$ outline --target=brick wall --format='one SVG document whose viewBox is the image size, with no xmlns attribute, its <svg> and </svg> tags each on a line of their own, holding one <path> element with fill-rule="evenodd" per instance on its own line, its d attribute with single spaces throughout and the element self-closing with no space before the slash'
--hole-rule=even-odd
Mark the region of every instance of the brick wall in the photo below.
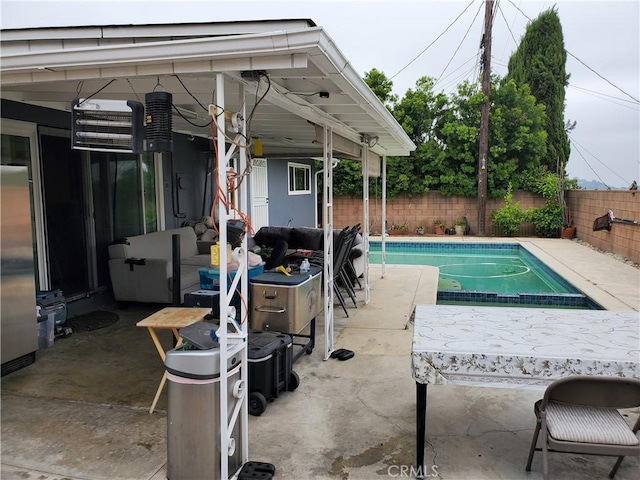
<svg viewBox="0 0 640 480">
<path fill-rule="evenodd" d="M 387 202 L 387 225 L 407 223 L 410 232 L 415 233 L 416 227 L 420 224 L 424 225 L 426 234 L 434 234 L 433 220 L 440 219 L 445 221 L 448 227 L 452 226 L 455 219 L 463 216 L 467 218 L 473 235 L 477 230 L 477 199 L 469 197 L 443 196 L 436 192 L 429 192 L 423 196 L 415 197 L 399 196 Z M 338 228 L 363 222 L 363 215 L 362 199 L 343 196 L 334 196 L 334 226 Z M 504 199 L 489 199 L 486 204 L 485 233 L 489 236 L 501 236 L 501 231 L 491 223 L 491 212 L 502 207 L 504 203 Z M 381 224 L 381 199 L 370 197 L 370 231 L 378 234 L 382 231 Z M 513 193 L 514 202 L 520 201 L 522 210 L 535 206 L 541 206 L 545 203 L 542 198 L 529 192 L 518 191 Z M 526 224 L 521 226 L 519 235 L 532 235 L 536 233 L 531 225 Z"/>
<path fill-rule="evenodd" d="M 640 226 L 614 222 L 610 231 L 604 230 L 593 232 L 593 223 L 596 218 L 605 215 L 610 209 L 615 217 L 638 221 L 640 221 L 640 192 L 625 190 L 573 190 L 567 192 L 567 203 L 577 230 L 577 238 L 582 240 L 598 248 L 622 255 L 640 264 Z"/>
<path fill-rule="evenodd" d="M 633 191 L 574 190 L 567 192 L 567 203 L 577 230 L 577 238 L 604 250 L 622 255 L 640 264 L 640 226 L 620 223 L 613 223 L 611 232 L 604 231 L 592 232 L 593 220 L 611 210 L 616 217 L 640 221 L 640 193 Z M 466 216 L 473 234 L 477 231 L 477 199 L 469 197 L 445 197 L 436 192 L 429 192 L 422 197 L 413 197 L 399 196 L 387 202 L 387 222 L 389 227 L 394 223 L 407 223 L 409 231 L 414 235 L 417 224 L 423 224 L 427 234 L 434 234 L 433 221 L 439 218 L 444 220 L 449 227 L 457 217 Z M 334 224 L 336 228 L 363 222 L 363 207 L 361 198 L 334 196 Z M 491 212 L 503 206 L 504 199 L 487 200 L 485 232 L 487 236 L 500 236 L 503 234 L 491 223 Z M 372 233 L 381 233 L 381 199 L 370 197 L 370 229 Z M 541 206 L 545 203 L 542 198 L 529 192 L 517 191 L 513 193 L 514 202 L 520 201 L 522 209 Z M 535 231 L 532 225 L 526 224 L 520 227 L 518 236 L 535 236 Z"/>
</svg>

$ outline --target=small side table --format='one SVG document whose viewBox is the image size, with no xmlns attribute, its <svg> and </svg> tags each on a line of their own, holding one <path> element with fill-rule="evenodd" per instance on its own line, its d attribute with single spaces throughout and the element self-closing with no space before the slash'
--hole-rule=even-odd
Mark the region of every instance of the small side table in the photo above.
<svg viewBox="0 0 640 480">
<path fill-rule="evenodd" d="M 203 321 L 205 316 L 212 310 L 209 308 L 167 307 L 159 311 L 140 321 L 135 325 L 138 327 L 146 327 L 158 352 L 163 364 L 166 358 L 165 352 L 157 336 L 156 330 L 163 329 L 171 329 L 177 342 L 176 346 L 179 347 L 182 343 L 182 339 L 179 335 L 179 329 Z M 158 388 L 149 413 L 153 413 L 163 388 L 166 382 L 166 371 L 165 371 Z"/>
</svg>

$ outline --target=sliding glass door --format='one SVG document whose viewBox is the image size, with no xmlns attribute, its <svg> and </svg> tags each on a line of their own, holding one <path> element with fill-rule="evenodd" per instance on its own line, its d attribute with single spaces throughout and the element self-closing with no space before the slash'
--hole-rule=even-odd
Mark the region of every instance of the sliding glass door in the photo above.
<svg viewBox="0 0 640 480">
<path fill-rule="evenodd" d="M 161 165 L 160 154 L 146 154 L 139 155 L 71 150 L 70 131 L 38 126 L 32 123 L 2 119 L 2 163 L 28 166 L 33 218 L 32 217 L 37 287 L 39 291 L 61 289 L 68 300 L 87 296 L 95 292 L 109 288 L 108 253 L 109 244 L 122 238 L 158 230 L 161 226 L 159 212 L 162 201 L 160 185 L 161 176 L 156 165 Z"/>
</svg>

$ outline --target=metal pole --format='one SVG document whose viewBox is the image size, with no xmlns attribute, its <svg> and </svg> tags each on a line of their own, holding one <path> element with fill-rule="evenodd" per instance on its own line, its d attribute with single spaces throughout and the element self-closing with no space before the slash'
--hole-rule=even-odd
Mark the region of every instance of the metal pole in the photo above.
<svg viewBox="0 0 640 480">
<path fill-rule="evenodd" d="M 249 298 L 249 289 L 247 256 L 248 232 L 242 239 L 240 261 L 243 266 L 242 271 L 238 270 L 237 275 L 241 275 L 241 298 L 245 300 L 240 302 L 240 319 L 245 321 L 242 325 L 242 334 L 245 338 L 245 344 L 248 348 L 248 333 L 249 315 L 247 303 Z M 246 120 L 247 119 L 245 85 L 240 83 L 239 100 L 241 105 L 240 114 L 242 119 L 241 130 L 242 135 L 239 141 L 241 145 L 239 151 L 238 170 L 241 174 L 245 173 L 247 166 L 247 148 L 246 141 L 248 134 Z M 248 461 L 249 442 L 248 437 L 248 390 L 246 388 L 244 398 L 237 401 L 242 401 L 241 414 L 237 421 L 241 422 L 240 429 L 241 433 L 242 465 Z M 239 187 L 236 182 L 239 211 L 248 212 L 248 186 L 249 176 L 242 178 Z M 243 348 L 241 356 L 242 365 L 241 372 L 241 381 L 247 386 L 249 382 L 247 348 Z M 229 431 L 234 431 L 234 426 L 230 425 Z"/>
<path fill-rule="evenodd" d="M 180 266 L 180 234 L 173 234 L 172 237 L 172 302 L 174 306 L 181 306 L 181 289 Z"/>
<path fill-rule="evenodd" d="M 381 258 L 382 278 L 384 278 L 386 269 L 386 257 L 385 259 L 386 251 L 386 205 L 387 183 L 387 162 L 386 155 L 383 155 L 382 162 L 382 213 L 381 217 L 382 225 Z"/>
<path fill-rule="evenodd" d="M 333 211 L 332 178 L 333 171 L 332 162 L 332 156 L 333 150 L 332 143 L 333 133 L 332 128 L 325 125 L 324 130 L 323 159 L 324 166 L 323 179 L 323 209 L 324 231 L 324 297 L 325 343 L 324 360 L 328 360 L 330 353 L 333 349 L 334 334 L 333 327 L 334 314 L 333 304 L 334 300 L 333 281 Z"/>
<path fill-rule="evenodd" d="M 364 302 L 366 306 L 370 301 L 370 290 L 369 267 L 369 196 L 368 153 L 369 153 L 368 146 L 369 139 L 365 136 L 363 144 L 362 153 L 363 190 L 363 204 L 364 222 L 363 226 L 364 266 L 363 284 L 364 294 Z"/>
<path fill-rule="evenodd" d="M 220 363 L 219 414 L 220 436 L 220 463 L 221 469 L 220 478 L 228 479 L 228 446 L 229 442 L 228 419 L 228 400 L 227 367 L 228 349 L 226 321 L 229 302 L 227 291 L 227 252 L 226 248 L 227 242 L 227 233 L 228 211 L 222 199 L 218 198 L 217 202 L 219 239 L 220 245 L 219 251 L 220 311 L 220 325 L 225 327 L 219 329 L 218 337 L 220 349 L 219 359 Z M 226 195 L 226 173 L 227 159 L 225 143 L 225 117 L 224 108 L 225 102 L 224 75 L 219 73 L 216 76 L 216 102 L 217 106 L 215 124 L 217 124 L 215 141 L 217 146 L 217 189 L 214 198 Z M 212 455 L 218 452 L 211 452 Z"/>
<path fill-rule="evenodd" d="M 482 41 L 483 50 L 482 63 L 482 90 L 485 97 L 485 100 L 481 108 L 481 116 L 479 138 L 478 179 L 478 236 L 485 236 L 486 201 L 487 191 L 487 165 L 489 124 L 490 92 L 491 80 L 490 76 L 491 72 L 490 62 L 491 58 L 491 53 L 493 10 L 493 0 L 487 0 L 485 6 L 485 14 L 484 33 Z"/>
</svg>

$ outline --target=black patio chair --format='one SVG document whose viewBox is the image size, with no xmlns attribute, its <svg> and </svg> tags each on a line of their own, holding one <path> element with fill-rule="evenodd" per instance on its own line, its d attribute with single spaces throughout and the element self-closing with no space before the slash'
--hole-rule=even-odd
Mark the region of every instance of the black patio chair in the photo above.
<svg viewBox="0 0 640 480">
<path fill-rule="evenodd" d="M 348 256 L 347 243 L 350 237 L 348 236 L 350 231 L 349 227 L 345 227 L 334 237 L 333 250 L 333 290 L 335 295 L 338 299 L 341 306 L 347 317 L 349 317 L 344 298 L 338 286 L 338 281 L 341 280 L 341 273 L 344 262 Z M 323 268 L 324 266 L 324 259 L 323 252 L 314 252 L 309 259 L 309 263 Z"/>
<path fill-rule="evenodd" d="M 340 281 L 345 288 L 355 307 L 357 308 L 356 295 L 354 285 L 350 278 L 350 272 L 355 276 L 355 271 L 351 263 L 350 256 L 357 235 L 360 229 L 360 224 L 358 224 L 347 231 L 345 238 L 345 258 L 340 267 L 339 277 Z"/>
</svg>

